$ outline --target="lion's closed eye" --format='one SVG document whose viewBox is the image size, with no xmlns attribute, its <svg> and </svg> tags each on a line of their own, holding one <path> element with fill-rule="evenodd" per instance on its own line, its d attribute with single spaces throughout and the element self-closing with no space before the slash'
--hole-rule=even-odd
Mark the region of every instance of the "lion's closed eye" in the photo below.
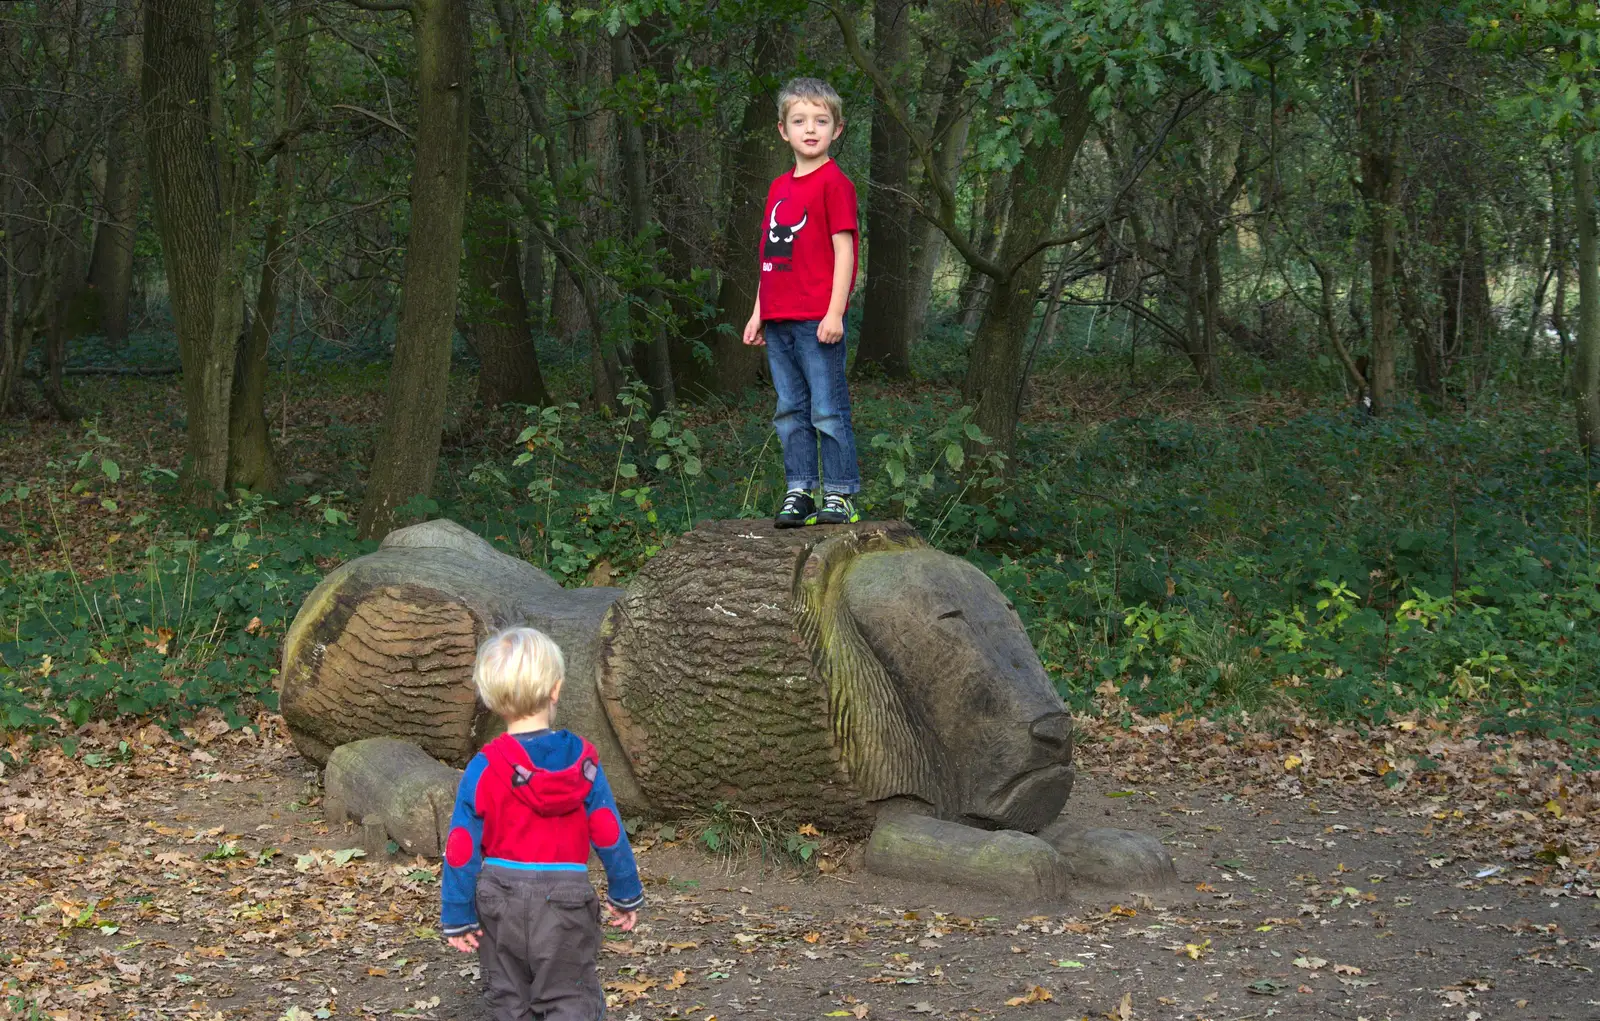
<svg viewBox="0 0 1600 1021">
<path fill-rule="evenodd" d="M 963 611 L 960 609 L 951 609 L 938 614 L 937 619 L 944 620 L 942 619 L 958 618 L 963 616 Z"/>
</svg>

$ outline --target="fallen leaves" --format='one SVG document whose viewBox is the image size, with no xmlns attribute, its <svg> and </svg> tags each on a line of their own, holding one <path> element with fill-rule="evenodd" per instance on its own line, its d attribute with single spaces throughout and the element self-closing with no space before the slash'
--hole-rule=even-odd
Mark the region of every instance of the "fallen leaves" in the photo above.
<svg viewBox="0 0 1600 1021">
<path fill-rule="evenodd" d="M 1014 1007 L 1053 1001 L 1054 997 L 1048 990 L 1041 986 L 1035 985 L 1028 989 L 1026 993 L 1009 998 L 1005 1002 L 1007 1006 Z"/>
<path fill-rule="evenodd" d="M 297 856 L 294 867 L 297 872 L 306 872 L 313 868 L 341 868 L 350 864 L 353 860 L 366 857 L 366 851 L 361 848 L 348 848 L 334 851 L 313 850 Z"/>
<path fill-rule="evenodd" d="M 936 960 L 914 961 L 909 954 L 956 954 L 989 967 L 972 982 L 993 1009 L 1046 1005 L 1033 982 L 1053 981 L 1055 1005 L 1003 1016 L 1053 1018 L 1080 983 L 1095 1017 L 1132 1018 L 1132 996 L 1117 999 L 1130 966 L 1144 966 L 1149 981 L 1182 974 L 1191 984 L 1232 966 L 1240 934 L 1253 946 L 1211 1017 L 1237 1016 L 1247 995 L 1293 997 L 1301 984 L 1354 997 L 1380 981 L 1346 960 L 1362 959 L 1318 922 L 1353 907 L 1379 920 L 1366 934 L 1404 936 L 1440 903 L 1424 890 L 1451 886 L 1482 891 L 1448 901 L 1488 939 L 1522 941 L 1521 952 L 1570 935 L 1505 913 L 1465 915 L 1495 901 L 1491 888 L 1523 879 L 1571 893 L 1578 870 L 1594 868 L 1593 840 L 1574 817 L 1594 812 L 1592 779 L 1556 769 L 1552 780 L 1514 763 L 1491 812 L 1460 799 L 1473 770 L 1431 772 L 1427 798 L 1395 799 L 1382 784 L 1351 789 L 1401 807 L 1366 814 L 1309 785 L 1358 759 L 1359 736 L 1333 742 L 1286 777 L 1282 761 L 1306 740 L 1218 734 L 1220 751 L 1265 792 L 1282 779 L 1311 818 L 1297 821 L 1294 808 L 1256 803 L 1236 775 L 1227 779 L 1235 801 L 1178 824 L 1226 834 L 1240 806 L 1301 825 L 1287 842 L 1307 853 L 1339 843 L 1318 862 L 1285 867 L 1264 841 L 1291 833 L 1262 818 L 1261 839 L 1194 852 L 1189 882 L 1201 896 L 1180 911 L 1139 899 L 1081 914 L 967 918 L 934 910 L 945 891 L 929 886 L 926 902 L 878 905 L 830 879 L 784 906 L 720 877 L 697 876 L 704 888 L 654 886 L 645 925 L 626 939 L 607 940 L 601 964 L 608 1003 L 650 1017 L 707 1019 L 690 1001 L 715 995 L 756 1004 L 723 1016 L 773 1009 L 806 984 L 824 980 L 861 993 L 884 986 L 870 1013 L 840 989 L 835 1017 L 954 1015 Z M 31 994 L 53 991 L 52 1008 L 76 1003 L 83 1017 L 106 1005 L 101 977 L 128 1010 L 156 1016 L 161 1005 L 204 1002 L 213 1011 L 224 976 L 246 1003 L 276 984 L 339 978 L 341 1004 L 305 1000 L 297 1017 L 345 1016 L 360 996 L 387 998 L 397 1015 L 467 973 L 463 960 L 440 950 L 436 929 L 438 866 L 375 860 L 324 827 L 297 758 L 279 772 L 278 819 L 223 806 L 260 798 L 259 744 L 235 744 L 236 733 L 200 720 L 179 736 L 86 729 L 76 756 L 46 747 L 4 776 L 17 794 L 0 793 L 0 844 L 25 857 L 12 875 L 51 875 L 36 863 L 70 857 L 86 883 L 118 883 L 116 901 L 100 908 L 104 888 L 53 884 L 0 892 L 0 935 L 19 948 L 45 931 L 104 950 L 98 961 L 0 960 L 0 974 Z M 1431 824 L 1425 855 L 1394 866 L 1373 863 L 1379 817 L 1401 832 Z M 1400 966 L 1381 976 L 1391 990 L 1426 983 L 1443 1002 L 1485 1006 L 1476 986 L 1444 988 Z M 1155 987 L 1139 1016 L 1170 1006 L 1195 1010 L 1205 986 Z M 1161 795 L 1140 810 L 1159 812 L 1173 795 L 1173 780 L 1144 776 L 1107 782 Z M 1178 723 L 1156 740 L 1173 743 L 1179 764 L 1196 762 L 1197 736 Z M 1445 767 L 1492 760 L 1488 753 L 1452 749 L 1434 755 Z M 1379 728 L 1379 739 L 1399 746 L 1384 757 L 1405 762 L 1404 731 Z M 1086 743 L 1084 768 L 1110 771 L 1102 747 Z M 1258 959 L 1252 929 L 1284 955 L 1274 963 Z M 223 768 L 248 778 L 243 789 L 208 783 Z M 894 985 L 921 985 L 925 1001 L 894 999 Z M 250 1016 L 275 1018 L 295 1000 L 290 996 Z M 95 842 L 77 817 L 90 817 L 110 838 Z M 1449 731 L 1416 729 L 1418 741 L 1437 742 Z M 1518 751 L 1517 763 L 1537 761 L 1531 744 Z M 1311 919 L 1288 917 L 1304 897 Z M 1292 871 L 1295 895 L 1276 902 Z M 135 747 L 124 757 L 113 750 L 124 737 Z M 1554 799 L 1565 811 L 1560 819 L 1542 806 Z M 1393 913 L 1393 930 L 1369 907 Z"/>
<path fill-rule="evenodd" d="M 624 979 L 620 978 L 604 983 L 604 990 L 617 998 L 608 995 L 607 1002 L 609 1006 L 629 1006 L 660 984 L 657 979 L 636 975 L 632 978 Z"/>
<path fill-rule="evenodd" d="M 153 631 L 147 627 L 143 629 L 144 634 L 143 643 L 146 647 L 153 649 L 159 655 L 166 656 L 169 651 L 169 646 L 176 633 L 171 629 L 166 627 L 159 627 Z"/>
</svg>

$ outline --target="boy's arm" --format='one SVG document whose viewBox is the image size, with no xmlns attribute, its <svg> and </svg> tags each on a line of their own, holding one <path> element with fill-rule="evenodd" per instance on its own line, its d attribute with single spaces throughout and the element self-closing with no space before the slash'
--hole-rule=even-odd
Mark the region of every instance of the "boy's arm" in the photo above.
<svg viewBox="0 0 1600 1021">
<path fill-rule="evenodd" d="M 476 883 L 482 866 L 483 819 L 476 809 L 476 787 L 488 763 L 481 753 L 470 761 L 460 781 L 445 850 L 445 859 L 441 876 L 441 928 L 447 938 L 477 931 L 480 927 L 475 904 Z"/>
<path fill-rule="evenodd" d="M 831 238 L 834 258 L 832 288 L 827 314 L 818 326 L 817 335 L 822 343 L 830 344 L 839 342 L 844 336 L 843 316 L 847 305 L 854 269 L 854 232 L 846 230 L 834 233 Z"/>
<path fill-rule="evenodd" d="M 765 344 L 762 324 L 759 293 L 754 304 L 753 312 L 743 331 L 743 342 L 747 345 L 755 346 Z"/>
<path fill-rule="evenodd" d="M 607 875 L 607 898 L 619 912 L 634 911 L 644 903 L 644 896 L 636 862 L 603 768 L 599 768 L 590 792 L 585 801 L 591 843 L 598 854 Z"/>
</svg>

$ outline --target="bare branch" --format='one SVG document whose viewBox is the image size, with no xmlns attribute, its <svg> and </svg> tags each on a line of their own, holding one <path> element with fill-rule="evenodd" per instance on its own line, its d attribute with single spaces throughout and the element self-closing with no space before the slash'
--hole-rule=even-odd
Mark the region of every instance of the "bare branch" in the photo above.
<svg viewBox="0 0 1600 1021">
<path fill-rule="evenodd" d="M 1081 228 L 1066 235 L 1041 241 L 1017 259 L 1011 268 L 1013 274 L 1038 254 L 1051 248 L 1070 245 L 1089 237 L 1123 218 L 1119 216 L 1110 219 L 1100 215 Z"/>
<path fill-rule="evenodd" d="M 397 132 L 410 141 L 413 135 L 395 121 L 380 114 L 362 107 L 350 104 L 333 104 L 330 109 L 345 109 L 365 116 L 376 122 L 386 126 Z"/>
<path fill-rule="evenodd" d="M 1124 308 L 1143 321 L 1148 322 L 1170 338 L 1167 342 L 1179 351 L 1186 350 L 1188 336 L 1160 316 L 1131 299 L 1099 300 L 1080 299 L 1063 296 L 1062 303 L 1074 306 L 1119 307 Z"/>
<path fill-rule="evenodd" d="M 363 10 L 375 12 L 391 12 L 402 11 L 414 14 L 414 8 L 412 4 L 403 0 L 349 0 L 353 5 Z"/>
<path fill-rule="evenodd" d="M 884 100 L 891 117 L 910 140 L 937 199 L 937 215 L 931 215 L 919 205 L 919 212 L 943 232 L 967 264 L 977 271 L 996 280 L 1005 280 L 1013 273 L 983 255 L 956 225 L 956 200 L 948 182 L 938 173 L 932 142 L 916 125 L 888 77 L 865 51 L 853 20 L 837 0 L 812 0 L 826 7 L 839 26 L 846 48 L 855 64 L 868 76 Z"/>
<path fill-rule="evenodd" d="M 575 217 L 560 216 L 557 222 L 547 227 L 539 203 L 527 190 L 510 181 L 502 181 L 502 185 L 523 207 L 533 226 L 551 250 L 557 261 L 577 286 L 597 345 L 604 335 L 604 323 L 593 279 L 606 280 L 602 275 L 585 273 L 571 227 L 562 222 L 570 223 Z M 560 179 L 558 159 L 552 140 L 548 110 L 528 73 L 527 67 L 515 44 L 517 23 L 516 14 L 509 0 L 492 0 L 511 72 L 539 142 L 547 180 L 557 191 L 558 212 L 567 213 L 558 186 Z"/>
</svg>

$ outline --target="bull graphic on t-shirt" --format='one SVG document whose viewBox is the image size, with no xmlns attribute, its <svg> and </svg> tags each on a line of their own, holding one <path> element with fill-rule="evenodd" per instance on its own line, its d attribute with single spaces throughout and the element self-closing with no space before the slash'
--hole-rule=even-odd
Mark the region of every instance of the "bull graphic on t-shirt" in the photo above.
<svg viewBox="0 0 1600 1021">
<path fill-rule="evenodd" d="M 798 222 L 790 225 L 780 224 L 778 220 L 778 211 L 785 199 L 779 199 L 774 205 L 769 218 L 769 226 L 763 255 L 768 259 L 777 258 L 787 258 L 792 259 L 795 237 L 806 224 L 809 212 L 803 210 L 802 215 Z"/>
</svg>

